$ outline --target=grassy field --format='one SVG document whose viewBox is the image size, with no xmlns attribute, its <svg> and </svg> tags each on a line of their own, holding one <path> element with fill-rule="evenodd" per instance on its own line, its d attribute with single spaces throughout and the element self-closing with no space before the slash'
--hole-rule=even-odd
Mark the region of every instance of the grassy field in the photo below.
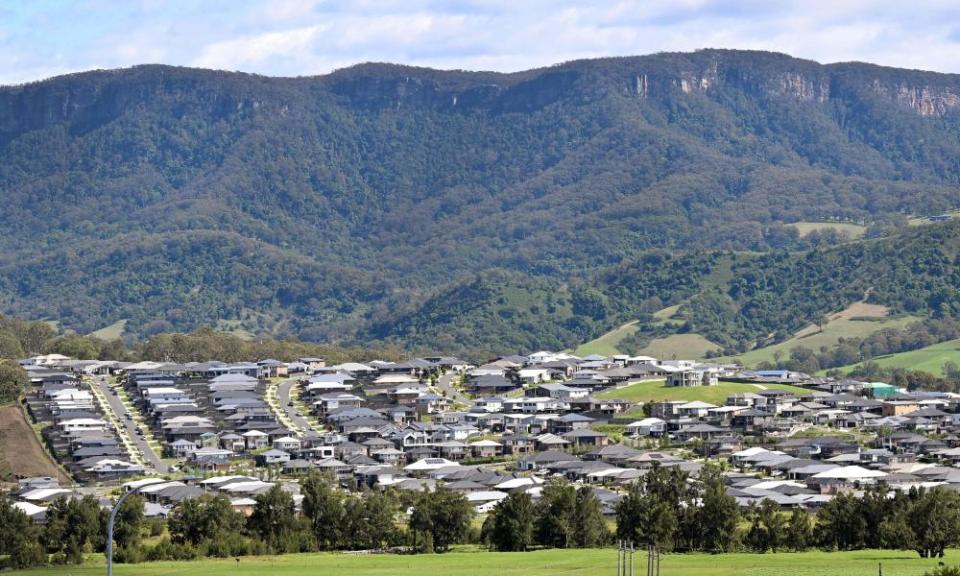
<svg viewBox="0 0 960 576">
<path fill-rule="evenodd" d="M 9 476 L 29 477 L 34 476 L 52 476 L 67 484 L 71 483 L 70 479 L 51 459 L 33 431 L 20 406 L 14 404 L 0 407 L 0 481 Z"/>
<path fill-rule="evenodd" d="M 121 338 L 128 320 L 121 320 L 89 334 L 90 336 L 106 340 L 113 340 Z"/>
<path fill-rule="evenodd" d="M 846 234 L 851 239 L 859 239 L 866 233 L 866 227 L 861 225 L 847 223 L 829 222 L 795 222 L 787 225 L 796 229 L 802 239 L 814 231 L 833 230 L 837 232 Z"/>
<path fill-rule="evenodd" d="M 916 350 L 880 356 L 870 360 L 885 368 L 901 368 L 924 371 L 939 376 L 944 376 L 943 366 L 946 362 L 951 361 L 960 365 L 960 339 L 940 343 Z M 851 371 L 856 365 L 852 365 L 839 368 L 844 373 Z"/>
<path fill-rule="evenodd" d="M 585 356 L 595 354 L 610 356 L 623 353 L 618 347 L 621 341 L 626 337 L 635 333 L 637 329 L 637 321 L 631 321 L 589 342 L 582 344 L 574 350 L 574 354 L 581 356 Z"/>
<path fill-rule="evenodd" d="M 652 380 L 632 384 L 622 388 L 608 390 L 595 395 L 602 399 L 619 399 L 638 402 L 669 400 L 682 400 L 691 401 L 698 400 L 721 406 L 729 395 L 738 393 L 759 391 L 761 387 L 753 384 L 728 382 L 721 381 L 717 386 L 667 387 L 664 380 Z M 787 385 L 775 384 L 769 384 L 762 387 L 781 389 L 799 393 L 804 392 L 804 389 Z"/>
<path fill-rule="evenodd" d="M 863 338 L 877 331 L 887 328 L 899 328 L 921 319 L 914 316 L 887 317 L 885 307 L 861 303 L 855 303 L 845 310 L 830 316 L 828 323 L 824 325 L 822 331 L 813 324 L 799 331 L 787 341 L 741 354 L 735 357 L 744 365 L 750 367 L 764 361 L 775 362 L 775 352 L 779 351 L 783 357 L 788 357 L 791 349 L 800 346 L 816 351 L 824 346 L 829 347 L 836 345 L 840 338 L 849 338 L 854 337 Z M 732 357 L 719 359 L 725 361 L 734 359 Z"/>
<path fill-rule="evenodd" d="M 582 344 L 573 351 L 576 355 L 583 356 L 594 354 L 609 356 L 617 354 L 627 353 L 631 351 L 620 348 L 620 344 L 623 339 L 636 333 L 638 328 L 637 321 L 631 321 L 610 331 L 603 335 L 589 342 Z M 655 324 L 661 324 L 669 320 L 680 309 L 680 304 L 661 309 L 653 314 Z M 640 353 L 647 354 L 645 351 Z"/>
<path fill-rule="evenodd" d="M 661 359 L 696 359 L 703 358 L 708 351 L 721 349 L 721 346 L 698 334 L 676 334 L 663 338 L 658 338 L 651 341 L 646 347 L 639 351 L 639 354 L 650 356 Z"/>
<path fill-rule="evenodd" d="M 213 560 L 189 562 L 165 562 L 115 566 L 117 576 L 258 576 L 262 575 L 297 576 L 320 574 L 363 576 L 553 576 L 559 574 L 567 576 L 591 576 L 616 572 L 616 552 L 612 549 L 600 550 L 552 550 L 522 553 L 456 552 L 440 555 L 401 556 L 395 555 L 306 554 L 271 557 Z M 661 555 L 660 573 L 669 576 L 875 576 L 881 563 L 885 576 L 919 576 L 937 565 L 938 559 L 921 559 L 915 553 L 894 551 L 816 552 L 799 553 L 706 555 L 702 554 Z M 60 567 L 16 572 L 24 576 L 91 576 L 101 574 L 105 571 L 101 562 L 80 567 Z M 646 555 L 638 552 L 634 558 L 636 572 L 641 573 L 646 569 Z M 947 552 L 946 564 L 960 563 L 960 551 Z"/>
</svg>

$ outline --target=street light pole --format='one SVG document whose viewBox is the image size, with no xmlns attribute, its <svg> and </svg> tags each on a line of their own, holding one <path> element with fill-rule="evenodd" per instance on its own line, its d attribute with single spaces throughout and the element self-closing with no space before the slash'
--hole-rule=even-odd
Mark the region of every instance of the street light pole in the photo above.
<svg viewBox="0 0 960 576">
<path fill-rule="evenodd" d="M 107 565 L 107 576 L 112 576 L 113 560 L 113 536 L 115 519 L 124 500 L 135 493 L 139 492 L 139 487 L 121 494 L 110 513 L 107 529 L 106 547 Z"/>
</svg>

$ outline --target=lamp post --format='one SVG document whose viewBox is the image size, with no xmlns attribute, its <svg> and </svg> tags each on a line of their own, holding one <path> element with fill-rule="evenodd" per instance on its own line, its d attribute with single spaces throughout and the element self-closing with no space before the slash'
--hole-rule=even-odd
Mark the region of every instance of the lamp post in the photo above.
<svg viewBox="0 0 960 576">
<path fill-rule="evenodd" d="M 123 502 L 130 496 L 139 492 L 140 488 L 138 487 L 121 494 L 110 513 L 107 529 L 106 547 L 107 565 L 107 576 L 112 576 L 113 560 L 113 536 L 115 519 Z"/>
</svg>

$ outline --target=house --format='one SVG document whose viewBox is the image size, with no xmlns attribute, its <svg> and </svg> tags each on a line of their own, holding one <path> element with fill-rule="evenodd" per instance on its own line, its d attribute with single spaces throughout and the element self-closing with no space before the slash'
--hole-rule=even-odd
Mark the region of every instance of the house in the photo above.
<svg viewBox="0 0 960 576">
<path fill-rule="evenodd" d="M 666 433 L 667 427 L 667 422 L 659 418 L 650 417 L 637 421 L 631 423 L 626 426 L 626 433 L 631 436 L 651 436 L 656 437 L 661 436 Z"/>
<path fill-rule="evenodd" d="M 580 428 L 562 434 L 561 437 L 569 442 L 576 447 L 591 446 L 603 446 L 607 444 L 608 439 L 605 434 L 586 428 Z"/>
<path fill-rule="evenodd" d="M 292 456 L 287 452 L 273 448 L 261 454 L 257 455 L 255 459 L 258 466 L 282 465 L 290 461 Z"/>
<path fill-rule="evenodd" d="M 564 384 L 554 383 L 542 384 L 526 391 L 526 396 L 531 397 L 545 397 L 567 401 L 575 399 L 586 398 L 590 393 L 589 389 L 571 387 Z"/>
<path fill-rule="evenodd" d="M 689 367 L 681 367 L 677 370 L 669 373 L 666 379 L 666 386 L 680 386 L 684 387 L 695 386 L 713 386 L 719 383 L 718 375 L 720 370 L 715 367 L 704 365 L 697 365 Z"/>
<path fill-rule="evenodd" d="M 469 445 L 471 451 L 474 458 L 493 458 L 501 456 L 503 453 L 503 444 L 491 440 L 482 440 L 478 441 L 472 442 Z"/>
</svg>

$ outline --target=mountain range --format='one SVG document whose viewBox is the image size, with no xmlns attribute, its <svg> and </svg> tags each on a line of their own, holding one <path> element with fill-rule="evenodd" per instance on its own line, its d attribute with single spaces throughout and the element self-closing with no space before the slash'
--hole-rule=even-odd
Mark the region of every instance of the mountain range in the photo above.
<svg viewBox="0 0 960 576">
<path fill-rule="evenodd" d="M 0 312 L 52 321 L 83 334 L 123 320 L 131 337 L 208 326 L 347 344 L 392 340 L 414 348 L 507 352 L 540 347 L 565 348 L 670 305 L 683 304 L 677 329 L 704 332 L 725 348 L 743 350 L 866 296 L 896 309 L 948 315 L 956 303 L 956 225 L 909 227 L 907 219 L 960 208 L 960 76 L 851 63 L 826 65 L 774 53 L 708 50 L 572 62 L 513 74 L 434 70 L 387 64 L 363 64 L 318 77 L 281 78 L 153 65 L 69 75 L 0 90 Z M 865 235 L 856 239 L 830 228 L 804 235 L 798 223 L 856 223 Z"/>
</svg>

